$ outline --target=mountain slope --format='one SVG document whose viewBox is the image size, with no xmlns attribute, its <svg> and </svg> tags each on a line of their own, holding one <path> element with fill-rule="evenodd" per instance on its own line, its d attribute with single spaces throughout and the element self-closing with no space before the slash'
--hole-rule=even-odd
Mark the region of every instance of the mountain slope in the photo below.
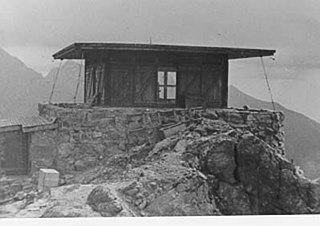
<svg viewBox="0 0 320 226">
<path fill-rule="evenodd" d="M 48 102 L 49 96 L 52 88 L 53 80 L 56 76 L 57 68 L 53 68 L 45 78 L 39 73 L 28 67 L 21 61 L 15 57 L 10 55 L 4 50 L 0 48 L 0 118 L 12 118 L 16 117 L 38 115 L 37 104 L 43 102 Z M 79 64 L 71 61 L 67 61 L 62 65 L 56 85 L 52 101 L 55 102 L 68 102 L 73 101 L 75 91 L 78 79 L 79 69 Z M 83 80 L 80 80 L 81 83 L 79 87 L 79 91 L 77 97 L 77 101 L 82 101 L 83 93 Z"/>
<path fill-rule="evenodd" d="M 43 79 L 42 75 L 31 69 L 26 66 L 23 62 L 16 58 L 12 56 L 0 48 L 0 113 L 0 118 L 14 117 L 24 115 L 29 115 L 34 113 L 35 103 L 39 101 L 39 99 L 37 90 L 41 85 Z M 32 107 L 29 107 L 31 103 Z"/>
<path fill-rule="evenodd" d="M 285 108 L 279 104 L 276 103 L 275 106 L 276 110 L 284 111 L 285 115 L 285 130 L 286 136 L 285 145 L 286 149 L 287 157 L 293 159 L 297 164 L 301 166 L 305 173 L 305 175 L 311 178 L 316 178 L 320 176 L 320 124 L 304 115 Z M 241 107 L 245 105 L 248 105 L 253 108 L 272 109 L 271 103 L 259 100 L 248 95 L 242 92 L 233 86 L 230 86 L 229 97 L 229 107 Z"/>
<path fill-rule="evenodd" d="M 84 76 L 83 77 L 84 68 L 80 69 L 80 64 L 73 61 L 67 61 L 62 64 L 58 77 L 56 84 L 55 89 L 52 100 L 54 102 L 69 102 L 73 101 L 79 77 L 79 71 L 81 75 L 79 83 L 79 87 L 77 95 L 77 102 L 82 102 L 83 98 Z M 50 92 L 51 92 L 53 81 L 57 73 L 58 68 L 53 68 L 44 79 L 46 84 L 50 87 Z"/>
</svg>

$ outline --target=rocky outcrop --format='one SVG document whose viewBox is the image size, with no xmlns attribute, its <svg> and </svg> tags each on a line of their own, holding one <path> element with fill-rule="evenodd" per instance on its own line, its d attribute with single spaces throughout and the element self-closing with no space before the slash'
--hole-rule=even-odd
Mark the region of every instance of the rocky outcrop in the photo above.
<svg viewBox="0 0 320 226">
<path fill-rule="evenodd" d="M 284 156 L 285 152 L 284 146 L 285 144 L 284 127 L 283 123 L 285 115 L 280 111 L 275 111 L 259 109 L 250 109 L 246 106 L 242 109 L 236 109 L 232 108 L 228 109 L 208 109 L 203 115 L 212 119 L 218 120 L 222 120 L 226 122 L 234 128 L 243 130 L 247 130 L 270 145 L 270 146 L 281 150 Z"/>
<path fill-rule="evenodd" d="M 40 216 L 44 217 L 89 216 L 193 216 L 276 214 L 301 214 L 320 213 L 319 202 L 320 185 L 316 182 L 305 178 L 302 171 L 284 157 L 281 147 L 274 147 L 246 128 L 237 128 L 222 120 L 212 119 L 212 115 L 205 114 L 188 124 L 186 130 L 162 140 L 155 144 L 149 142 L 132 147 L 123 155 L 113 156 L 102 165 L 98 166 L 93 170 L 83 172 L 77 179 L 79 185 L 70 185 L 52 188 L 47 208 Z M 37 204 L 41 199 L 32 204 Z"/>
<path fill-rule="evenodd" d="M 100 213 L 101 215 L 102 216 L 107 217 L 111 217 L 115 216 L 120 212 L 124 209 L 123 208 L 120 203 L 115 196 L 113 196 L 111 192 L 108 188 L 101 186 L 97 186 L 96 188 L 92 190 L 87 199 L 87 204 L 90 205 L 93 210 Z"/>
<path fill-rule="evenodd" d="M 150 194 L 153 200 L 146 196 L 147 203 L 143 211 L 145 215 L 186 215 L 194 213 L 202 215 L 212 215 L 220 213 L 224 215 L 261 214 L 296 214 L 319 213 L 319 184 L 305 178 L 299 168 L 283 157 L 281 150 L 272 147 L 249 131 L 236 130 L 222 121 L 203 119 L 201 123 L 183 135 L 160 142 L 165 144 L 148 158 L 153 162 L 148 164 L 147 170 L 141 166 L 133 170 L 140 170 L 145 173 L 141 180 L 151 183 L 152 179 L 147 175 L 154 175 L 158 178 L 171 178 L 166 172 L 171 172 L 174 176 L 173 184 L 168 184 L 162 191 L 161 195 L 157 196 L 155 191 Z M 166 212 L 166 205 L 189 206 L 185 209 L 195 208 L 191 212 L 183 211 L 179 212 L 179 208 L 171 207 L 171 211 Z M 156 168 L 158 162 L 161 167 L 161 174 Z M 142 183 L 144 188 L 152 186 Z M 201 197 L 200 200 L 190 198 L 192 197 Z M 186 192 L 185 196 L 178 192 Z M 176 179 L 182 174 L 181 180 Z M 191 199 L 184 199 L 180 197 L 186 197 Z M 156 183 L 158 188 L 160 183 Z"/>
<path fill-rule="evenodd" d="M 3 176 L 2 178 L 0 175 L 0 205 L 9 201 L 15 199 L 20 196 L 25 196 L 30 192 L 35 189 L 34 181 L 30 178 L 24 177 L 16 177 L 10 178 Z"/>
</svg>

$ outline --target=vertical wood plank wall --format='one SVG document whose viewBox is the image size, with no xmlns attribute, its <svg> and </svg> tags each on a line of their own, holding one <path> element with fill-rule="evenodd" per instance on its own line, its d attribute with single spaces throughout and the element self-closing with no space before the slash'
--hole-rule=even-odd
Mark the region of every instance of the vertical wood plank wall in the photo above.
<svg viewBox="0 0 320 226">
<path fill-rule="evenodd" d="M 102 75 L 103 73 L 103 95 L 101 105 L 110 106 L 141 106 L 158 107 L 163 105 L 158 102 L 157 73 L 159 67 L 175 68 L 177 72 L 176 103 L 174 107 L 189 107 L 202 105 L 203 106 L 213 108 L 223 108 L 227 107 L 228 93 L 228 59 L 226 55 L 207 55 L 163 53 L 127 52 L 121 52 L 92 53 L 86 55 L 85 70 L 85 95 L 84 100 L 87 102 L 98 90 L 97 80 L 92 88 L 89 83 L 100 77 L 95 74 L 102 71 L 98 68 L 103 65 Z"/>
</svg>

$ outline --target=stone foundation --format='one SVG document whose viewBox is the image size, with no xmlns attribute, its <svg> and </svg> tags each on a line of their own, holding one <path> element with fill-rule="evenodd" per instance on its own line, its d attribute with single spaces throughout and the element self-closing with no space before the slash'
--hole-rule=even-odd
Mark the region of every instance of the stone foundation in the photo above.
<svg viewBox="0 0 320 226">
<path fill-rule="evenodd" d="M 264 110 L 222 109 L 209 109 L 205 110 L 197 109 L 158 109 L 136 108 L 109 108 L 97 107 L 89 108 L 82 105 L 67 104 L 49 105 L 43 105 L 39 104 L 39 115 L 48 119 L 57 118 L 58 129 L 53 130 L 39 131 L 30 133 L 30 138 L 29 159 L 31 163 L 31 174 L 37 179 L 39 168 L 52 168 L 58 170 L 62 175 L 85 170 L 95 166 L 102 165 L 111 158 L 119 155 L 125 156 L 133 147 L 147 143 L 152 145 L 162 139 L 161 134 L 161 128 L 180 123 L 185 123 L 187 127 L 195 120 L 201 116 L 214 119 L 219 119 L 225 121 L 235 128 L 248 130 L 267 143 L 272 147 L 279 148 L 284 152 L 284 140 L 283 123 L 284 117 L 283 113 Z"/>
<path fill-rule="evenodd" d="M 148 143 L 151 148 L 156 143 L 163 139 L 161 135 L 162 128 L 170 128 L 170 125 L 184 124 L 191 129 L 194 121 L 202 118 L 206 118 L 225 121 L 235 129 L 248 130 L 272 147 L 280 149 L 284 155 L 284 139 L 283 124 L 284 116 L 282 112 L 276 112 L 265 110 L 243 109 L 160 109 L 134 108 L 108 108 L 98 107 L 88 108 L 83 105 L 63 104 L 57 105 L 39 105 L 39 115 L 48 119 L 55 117 L 57 118 L 58 128 L 49 130 L 33 132 L 29 133 L 30 139 L 29 153 L 30 171 L 31 178 L 23 185 L 24 182 L 3 180 L 3 185 L 6 189 L 0 189 L 0 201 L 14 195 L 15 191 L 24 191 L 30 188 L 29 184 L 36 184 L 38 177 L 39 169 L 44 168 L 57 169 L 62 176 L 60 184 L 72 182 L 73 175 L 99 165 L 103 166 L 109 160 L 118 156 L 125 157 L 135 150 L 133 147 Z M 4 157 L 3 149 L 0 148 L 0 157 Z M 4 140 L 0 134 L 0 147 Z"/>
<path fill-rule="evenodd" d="M 228 123 L 234 128 L 245 130 L 249 131 L 268 144 L 272 147 L 282 150 L 282 155 L 286 154 L 285 153 L 285 147 L 284 149 L 285 139 L 284 126 L 283 124 L 284 120 L 284 116 L 283 112 L 277 111 L 264 110 L 250 109 L 208 109 L 205 115 L 210 118 L 215 119 L 220 119 Z"/>
<path fill-rule="evenodd" d="M 244 129 L 248 130 L 263 140 L 271 146 L 282 150 L 284 155 L 284 139 L 283 124 L 284 116 L 282 112 L 276 112 L 264 110 L 222 109 L 209 109 L 205 110 L 197 109 L 158 109 L 136 108 L 111 108 L 97 107 L 89 108 L 83 105 L 68 104 L 46 105 L 39 104 L 39 115 L 48 119 L 56 116 L 59 125 L 58 130 L 54 131 L 37 132 L 32 135 L 30 151 L 30 155 L 32 163 L 32 171 L 35 172 L 41 168 L 53 168 L 65 173 L 72 171 L 82 171 L 95 166 L 102 164 L 107 160 L 117 155 L 125 155 L 132 147 L 147 143 L 154 144 L 162 138 L 159 129 L 165 126 L 182 122 L 188 125 L 196 118 L 202 116 L 226 121 L 235 128 Z"/>
<path fill-rule="evenodd" d="M 18 192 L 27 193 L 31 192 L 35 187 L 35 182 L 32 178 L 25 176 L 15 176 L 7 177 L 3 176 L 1 177 L 0 178 L 0 206 L 3 202 L 4 203 L 13 199 Z"/>
<path fill-rule="evenodd" d="M 161 109 L 133 108 L 107 108 L 99 107 L 87 108 L 82 105 L 62 104 L 57 105 L 39 105 L 39 115 L 48 119 L 56 116 L 59 125 L 57 130 L 33 133 L 31 141 L 30 152 L 33 173 L 43 167 L 56 169 L 60 172 L 65 173 L 72 171 L 82 171 L 95 166 L 102 164 L 107 160 L 117 155 L 125 155 L 132 147 L 147 143 L 154 144 L 160 140 L 159 128 L 163 126 L 181 122 L 190 122 L 190 117 L 191 113 L 185 109 Z"/>
</svg>

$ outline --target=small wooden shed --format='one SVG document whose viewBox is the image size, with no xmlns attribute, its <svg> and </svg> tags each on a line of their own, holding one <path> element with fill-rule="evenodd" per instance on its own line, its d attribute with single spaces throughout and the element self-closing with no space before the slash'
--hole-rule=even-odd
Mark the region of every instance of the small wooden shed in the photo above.
<svg viewBox="0 0 320 226">
<path fill-rule="evenodd" d="M 58 52 L 53 55 L 54 59 L 81 59 L 85 60 L 85 76 L 84 101 L 91 104 L 115 107 L 174 107 L 181 108 L 201 106 L 211 108 L 223 108 L 227 107 L 228 94 L 228 61 L 234 59 L 255 57 L 272 56 L 276 50 L 235 48 L 188 46 L 144 44 L 95 43 L 75 43 Z"/>
<path fill-rule="evenodd" d="M 30 147 L 30 143 L 32 138 L 32 134 L 41 131 L 55 129 L 59 126 L 55 123 L 55 117 L 50 121 L 40 116 L 33 116 L 31 117 L 26 117 L 10 119 L 0 119 L 0 174 L 4 172 L 5 174 L 10 175 L 27 175 L 31 167 L 30 155 L 29 151 Z"/>
</svg>

